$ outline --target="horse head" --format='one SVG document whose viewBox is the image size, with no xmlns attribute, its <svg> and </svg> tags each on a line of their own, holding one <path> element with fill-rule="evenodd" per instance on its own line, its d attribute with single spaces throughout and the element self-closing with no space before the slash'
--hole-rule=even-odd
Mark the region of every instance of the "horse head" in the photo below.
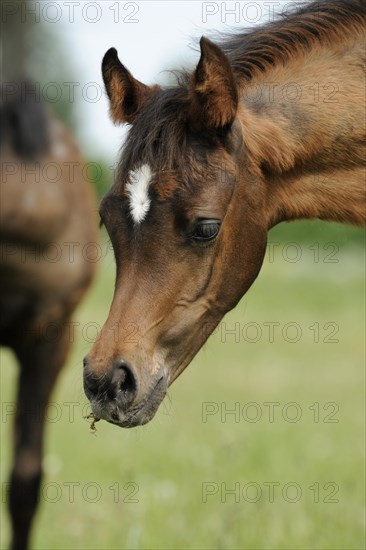
<svg viewBox="0 0 366 550">
<path fill-rule="evenodd" d="M 129 123 L 130 127 L 114 184 L 101 203 L 100 215 L 112 242 L 117 266 L 115 293 L 107 321 L 85 362 L 84 386 L 95 416 L 124 427 L 144 424 L 153 417 L 169 386 L 187 366 L 225 314 L 236 305 L 255 279 L 260 269 L 266 248 L 267 222 L 265 215 L 265 195 L 261 180 L 245 153 L 242 126 L 238 119 L 239 106 L 236 80 L 228 59 L 219 47 L 203 37 L 199 62 L 192 75 L 187 75 L 179 85 L 171 88 L 149 87 L 136 80 L 118 59 L 116 49 L 109 50 L 103 60 L 103 76 L 109 98 L 112 118 L 117 123 Z"/>
</svg>

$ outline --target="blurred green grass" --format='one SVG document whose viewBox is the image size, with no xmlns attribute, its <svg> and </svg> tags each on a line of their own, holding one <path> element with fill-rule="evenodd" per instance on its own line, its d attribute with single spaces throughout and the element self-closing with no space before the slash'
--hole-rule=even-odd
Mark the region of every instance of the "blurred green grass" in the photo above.
<svg viewBox="0 0 366 550">
<path fill-rule="evenodd" d="M 53 397 L 49 416 L 59 420 L 47 423 L 45 491 L 34 530 L 33 548 L 81 549 L 132 548 L 363 549 L 365 540 L 364 511 L 365 378 L 364 359 L 365 312 L 364 307 L 364 251 L 353 243 L 364 240 L 362 230 L 331 227 L 318 223 L 305 240 L 296 237 L 297 224 L 281 226 L 272 231 L 269 239 L 277 244 L 270 259 L 268 255 L 257 282 L 216 332 L 179 380 L 173 385 L 156 418 L 148 426 L 128 431 L 100 422 L 94 436 L 82 416 L 87 402 L 82 391 L 82 358 L 90 348 L 93 331 L 84 331 L 90 321 L 102 325 L 107 314 L 113 290 L 114 259 L 108 254 L 101 263 L 94 287 L 77 313 L 76 342 Z M 17 367 L 9 350 L 1 350 L 1 395 L 3 406 L 14 399 Z M 10 462 L 11 423 L 3 411 L 1 427 L 2 483 L 6 480 Z M 1 548 L 5 548 L 9 533 L 5 509 L 2 503 Z M 295 249 L 285 249 L 293 241 L 301 248 L 300 260 L 293 262 Z M 327 246 L 332 241 L 338 248 L 329 261 Z M 274 341 L 270 343 L 268 323 L 274 323 Z M 239 410 L 239 418 L 225 412 L 225 408 Z M 268 402 L 273 404 L 274 418 L 270 422 Z M 319 243 L 319 262 L 314 255 L 314 243 Z M 269 494 L 270 483 L 275 483 L 273 499 Z M 218 492 L 205 496 L 205 487 Z M 224 487 L 240 491 L 225 494 Z M 217 413 L 206 416 L 207 406 Z M 235 336 L 227 331 L 239 329 Z"/>
</svg>

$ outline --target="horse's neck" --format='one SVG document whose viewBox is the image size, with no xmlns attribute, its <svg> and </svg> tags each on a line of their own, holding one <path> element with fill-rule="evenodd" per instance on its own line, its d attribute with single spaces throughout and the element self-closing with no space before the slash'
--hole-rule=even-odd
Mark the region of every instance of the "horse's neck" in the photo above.
<svg viewBox="0 0 366 550">
<path fill-rule="evenodd" d="M 329 221 L 340 222 L 358 225 L 366 225 L 366 204 L 365 167 L 360 167 L 322 171 L 317 171 L 307 174 L 291 176 L 281 179 L 271 178 L 267 180 L 267 197 L 266 210 L 269 228 L 284 220 L 309 219 L 317 218 Z"/>
<path fill-rule="evenodd" d="M 251 87 L 243 90 L 243 101 L 240 116 L 247 153 L 252 160 L 255 167 L 264 175 L 267 187 L 267 212 L 270 226 L 285 219 L 316 218 L 359 224 L 365 224 L 365 179 L 364 74 L 361 55 L 363 51 L 357 39 L 353 39 L 352 43 L 336 51 L 328 49 L 306 54 L 303 58 L 276 69 L 252 83 Z"/>
</svg>

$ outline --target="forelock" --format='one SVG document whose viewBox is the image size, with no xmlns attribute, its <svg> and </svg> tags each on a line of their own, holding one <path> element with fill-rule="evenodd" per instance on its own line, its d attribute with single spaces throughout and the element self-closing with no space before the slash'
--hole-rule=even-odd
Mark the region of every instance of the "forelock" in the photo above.
<svg viewBox="0 0 366 550">
<path fill-rule="evenodd" d="M 130 170 L 145 164 L 160 170 L 177 170 L 183 162 L 187 146 L 186 139 L 187 115 L 189 100 L 188 89 L 183 86 L 157 90 L 145 104 L 128 133 L 120 162 L 121 175 L 125 177 Z"/>
</svg>

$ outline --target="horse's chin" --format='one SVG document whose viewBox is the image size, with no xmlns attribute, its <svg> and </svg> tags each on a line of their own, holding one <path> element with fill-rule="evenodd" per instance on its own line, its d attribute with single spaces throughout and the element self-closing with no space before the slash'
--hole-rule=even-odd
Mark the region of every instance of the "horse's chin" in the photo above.
<svg viewBox="0 0 366 550">
<path fill-rule="evenodd" d="M 100 420 L 105 420 L 110 423 L 123 428 L 131 428 L 144 425 L 151 421 L 155 415 L 166 394 L 167 387 L 159 387 L 154 390 L 152 394 L 141 403 L 135 406 L 128 411 L 124 411 L 117 407 L 114 402 L 109 402 L 101 403 L 97 401 L 91 401 L 90 403 L 94 418 Z"/>
<path fill-rule="evenodd" d="M 115 420 L 106 420 L 110 423 L 116 426 L 123 428 L 132 428 L 145 425 L 151 421 L 155 415 L 155 413 L 151 414 L 153 415 L 148 416 L 138 417 L 136 416 L 129 418 L 122 419 L 117 421 Z"/>
<path fill-rule="evenodd" d="M 131 415 L 122 415 L 117 419 L 108 419 L 108 422 L 120 427 L 125 428 L 132 428 L 144 425 L 150 422 L 154 417 L 158 409 L 161 402 L 160 401 L 157 405 L 146 410 L 144 406 L 139 410 Z"/>
</svg>

